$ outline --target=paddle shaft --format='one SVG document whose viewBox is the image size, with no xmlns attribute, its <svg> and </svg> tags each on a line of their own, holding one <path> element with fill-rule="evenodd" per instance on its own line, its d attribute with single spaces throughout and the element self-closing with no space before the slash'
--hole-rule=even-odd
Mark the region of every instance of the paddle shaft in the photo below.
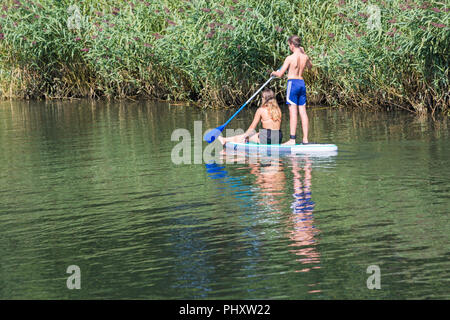
<svg viewBox="0 0 450 320">
<path fill-rule="evenodd" d="M 224 124 L 212 130 L 211 130 L 205 134 L 204 139 L 206 141 L 209 143 L 213 142 L 216 138 L 216 136 L 219 136 L 224 129 L 228 124 L 254 97 L 275 77 L 271 76 L 251 97 L 234 113 L 232 117 L 227 120 Z"/>
<path fill-rule="evenodd" d="M 222 127 L 224 127 L 240 112 L 255 96 L 271 81 L 274 77 L 272 76 L 247 100 L 244 105 L 241 106 L 230 119 L 223 124 Z"/>
</svg>

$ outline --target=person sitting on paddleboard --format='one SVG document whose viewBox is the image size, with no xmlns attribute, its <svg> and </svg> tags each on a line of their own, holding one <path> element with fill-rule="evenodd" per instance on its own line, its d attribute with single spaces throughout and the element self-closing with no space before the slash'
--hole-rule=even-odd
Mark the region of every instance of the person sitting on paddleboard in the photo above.
<svg viewBox="0 0 450 320">
<path fill-rule="evenodd" d="M 289 105 L 290 119 L 290 140 L 285 143 L 286 145 L 295 145 L 297 122 L 297 105 L 301 119 L 303 135 L 302 144 L 308 144 L 308 132 L 309 122 L 306 110 L 306 89 L 304 80 L 302 76 L 305 67 L 310 69 L 312 65 L 310 58 L 306 55 L 304 50 L 300 43 L 300 37 L 294 35 L 288 38 L 289 49 L 291 50 L 292 54 L 286 58 L 283 65 L 279 71 L 272 71 L 271 76 L 280 77 L 288 70 L 288 77 L 286 97 L 287 105 Z"/>
<path fill-rule="evenodd" d="M 278 105 L 274 92 L 269 89 L 265 89 L 262 93 L 262 101 L 261 105 L 257 110 L 252 123 L 248 129 L 244 134 L 225 138 L 221 136 L 218 137 L 219 141 L 223 144 L 230 142 L 246 143 L 251 142 L 265 144 L 280 144 L 282 140 L 281 123 L 281 110 Z M 257 134 L 255 130 L 260 121 L 263 127 Z"/>
</svg>

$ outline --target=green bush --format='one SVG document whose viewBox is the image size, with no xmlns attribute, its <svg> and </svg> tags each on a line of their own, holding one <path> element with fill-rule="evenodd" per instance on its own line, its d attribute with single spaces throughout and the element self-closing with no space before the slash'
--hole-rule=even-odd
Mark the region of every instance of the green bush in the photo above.
<svg viewBox="0 0 450 320">
<path fill-rule="evenodd" d="M 288 53 L 287 39 L 290 34 L 299 34 L 306 52 L 311 58 L 315 67 L 305 75 L 308 87 L 308 98 L 310 102 L 366 107 L 381 106 L 403 108 L 419 112 L 449 109 L 449 13 L 445 3 L 437 1 L 293 0 L 232 0 L 212 1 L 124 0 L 96 1 L 4 0 L 0 20 L 0 93 L 3 97 L 32 98 L 105 97 L 111 98 L 142 97 L 169 100 L 197 101 L 204 106 L 240 105 L 269 75 L 268 70 L 278 69 Z M 381 28 L 368 28 L 369 4 L 380 10 Z M 285 81 L 275 81 L 271 83 L 283 98 Z M 81 20 L 74 19 L 76 11 L 71 5 L 79 7 Z M 68 23 L 78 27 L 70 29 Z"/>
</svg>

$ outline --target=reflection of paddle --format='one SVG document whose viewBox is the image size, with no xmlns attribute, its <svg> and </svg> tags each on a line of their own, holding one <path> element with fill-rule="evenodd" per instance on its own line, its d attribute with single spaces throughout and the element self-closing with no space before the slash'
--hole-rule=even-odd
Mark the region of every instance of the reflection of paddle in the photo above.
<svg viewBox="0 0 450 320">
<path fill-rule="evenodd" d="M 239 108 L 231 118 L 222 125 L 218 127 L 207 132 L 204 136 L 204 140 L 209 143 L 211 143 L 221 134 L 223 130 L 227 125 L 244 107 L 262 90 L 273 78 L 274 77 L 269 77 L 271 78 L 265 82 L 247 101 L 246 103 Z"/>
</svg>

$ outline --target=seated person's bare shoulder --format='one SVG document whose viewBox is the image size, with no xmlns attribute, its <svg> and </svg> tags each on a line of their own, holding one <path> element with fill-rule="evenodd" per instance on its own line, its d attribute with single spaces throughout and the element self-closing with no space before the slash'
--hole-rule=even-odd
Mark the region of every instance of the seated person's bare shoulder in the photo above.
<svg viewBox="0 0 450 320">
<path fill-rule="evenodd" d="M 258 112 L 261 116 L 263 115 L 267 112 L 267 108 L 261 107 L 260 106 L 257 110 L 257 114 Z"/>
</svg>

